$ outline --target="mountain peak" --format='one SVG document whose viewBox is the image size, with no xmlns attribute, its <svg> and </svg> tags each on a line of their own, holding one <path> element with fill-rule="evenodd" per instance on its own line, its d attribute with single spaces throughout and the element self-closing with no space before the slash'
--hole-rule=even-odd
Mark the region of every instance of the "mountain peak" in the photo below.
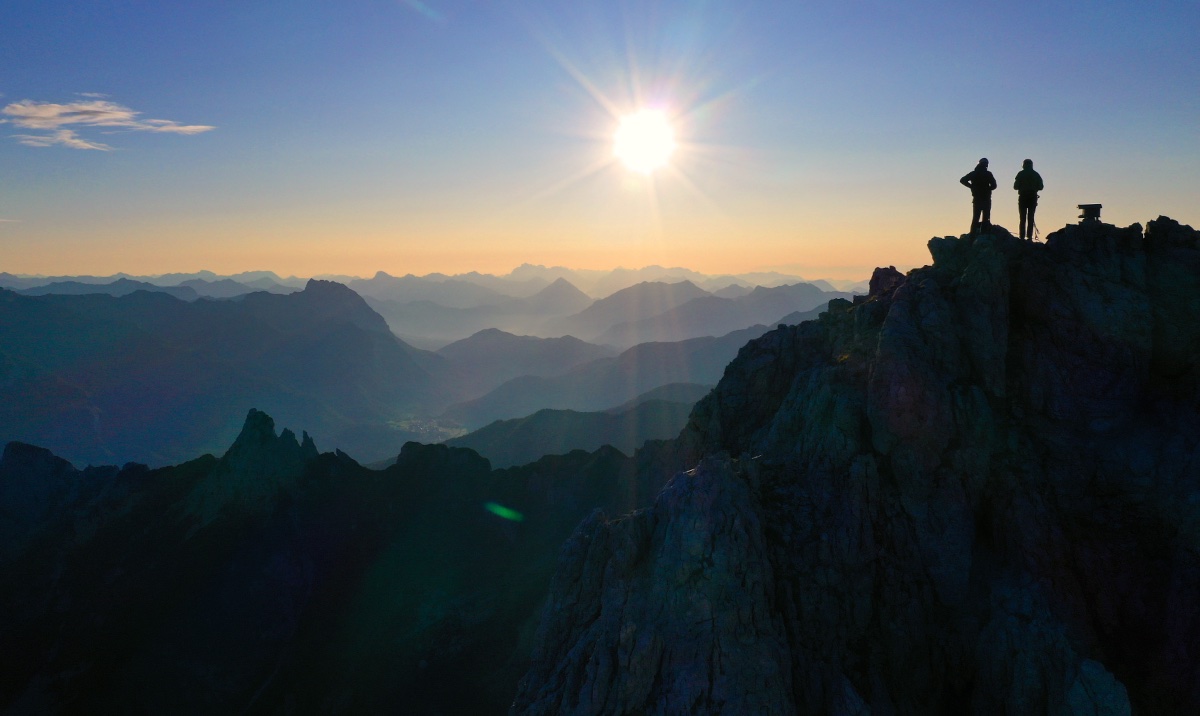
<svg viewBox="0 0 1200 716">
<path fill-rule="evenodd" d="M 869 295 L 834 301 L 820 319 L 773 330 L 745 345 L 713 391 L 696 406 L 678 444 L 698 468 L 676 475 L 651 512 L 609 522 L 601 514 L 583 524 L 566 547 L 514 710 L 526 713 L 598 710 L 684 712 L 696 703 L 723 703 L 730 693 L 751 713 L 1026 713 L 1034 703 L 1077 713 L 1197 713 L 1196 660 L 1166 674 L 1144 664 L 1173 664 L 1198 637 L 1195 622 L 1200 554 L 1200 408 L 1200 232 L 1160 216 L 1145 229 L 1086 223 L 1053 232 L 1044 244 L 1019 240 L 1000 227 L 985 235 L 930 240 L 934 263 L 902 275 L 892 267 L 876 270 Z M 606 669 L 616 644 L 622 668 Z"/>
<path fill-rule="evenodd" d="M 351 289 L 343 284 L 336 281 L 310 278 L 307 282 L 303 291 L 317 294 L 336 295 L 344 296 L 350 294 L 357 296 Z"/>
<path fill-rule="evenodd" d="M 538 312 L 552 312 L 560 315 L 571 314 L 582 310 L 594 302 L 590 297 L 565 278 L 559 277 L 532 296 L 522 301 L 531 310 Z"/>
<path fill-rule="evenodd" d="M 273 418 L 258 409 L 250 409 L 239 435 L 229 449 L 220 459 L 213 471 L 197 487 L 189 500 L 189 511 L 201 519 L 201 524 L 207 524 L 223 511 L 231 508 L 241 510 L 265 508 L 277 495 L 293 488 L 317 453 L 315 444 L 305 431 L 302 445 L 290 429 L 284 429 L 277 437 Z"/>
</svg>

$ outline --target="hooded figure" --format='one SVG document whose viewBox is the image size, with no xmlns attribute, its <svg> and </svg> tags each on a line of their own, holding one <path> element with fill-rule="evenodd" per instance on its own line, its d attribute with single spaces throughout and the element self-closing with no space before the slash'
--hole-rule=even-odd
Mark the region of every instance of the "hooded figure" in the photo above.
<svg viewBox="0 0 1200 716">
<path fill-rule="evenodd" d="M 960 179 L 960 183 L 971 189 L 973 200 L 973 214 L 970 233 L 974 234 L 982 226 L 983 231 L 990 231 L 991 227 L 990 219 L 991 201 L 991 192 L 998 187 L 995 178 L 987 168 L 988 162 L 987 158 L 982 158 L 973 171 Z"/>
<path fill-rule="evenodd" d="M 1038 192 L 1044 188 L 1043 182 L 1039 173 L 1034 170 L 1032 160 L 1026 158 L 1023 163 L 1023 169 L 1016 175 L 1013 188 L 1018 192 L 1018 205 L 1020 216 L 1020 238 L 1032 240 L 1035 226 L 1034 219 L 1038 198 Z"/>
</svg>

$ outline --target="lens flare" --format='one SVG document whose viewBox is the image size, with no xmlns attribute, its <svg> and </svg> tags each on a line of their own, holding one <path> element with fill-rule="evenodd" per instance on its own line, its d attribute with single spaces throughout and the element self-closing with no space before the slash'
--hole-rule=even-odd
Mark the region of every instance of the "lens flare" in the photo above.
<svg viewBox="0 0 1200 716">
<path fill-rule="evenodd" d="M 664 111 L 659 110 L 644 109 L 620 119 L 620 124 L 614 136 L 614 155 L 630 169 L 641 173 L 648 174 L 666 165 L 676 147 L 673 130 Z"/>
<path fill-rule="evenodd" d="M 524 515 L 517 511 L 494 502 L 486 502 L 484 508 L 488 511 L 504 519 L 520 522 L 524 520 Z"/>
</svg>

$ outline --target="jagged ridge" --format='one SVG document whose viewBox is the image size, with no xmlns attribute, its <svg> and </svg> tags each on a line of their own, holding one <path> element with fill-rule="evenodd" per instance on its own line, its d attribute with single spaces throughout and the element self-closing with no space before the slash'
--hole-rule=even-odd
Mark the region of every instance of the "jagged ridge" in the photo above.
<svg viewBox="0 0 1200 716">
<path fill-rule="evenodd" d="M 998 229 L 988 236 L 932 239 L 933 265 L 908 273 L 877 270 L 868 298 L 834 302 L 820 320 L 773 331 L 744 346 L 713 393 L 698 405 L 680 440 L 694 460 L 723 451 L 739 459 L 710 461 L 674 478 L 651 511 L 611 522 L 597 514 L 576 533 L 562 557 L 528 673 L 521 686 L 512 713 L 1051 714 L 1197 713 L 1200 708 L 1200 319 L 1200 233 L 1162 217 L 1143 229 L 1096 224 L 1066 227 L 1041 244 L 1025 243 Z"/>
</svg>

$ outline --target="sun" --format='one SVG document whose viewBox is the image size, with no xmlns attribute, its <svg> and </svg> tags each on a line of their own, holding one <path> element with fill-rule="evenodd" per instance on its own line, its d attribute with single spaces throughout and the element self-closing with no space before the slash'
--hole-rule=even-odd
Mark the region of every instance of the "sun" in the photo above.
<svg viewBox="0 0 1200 716">
<path fill-rule="evenodd" d="M 635 113 L 622 117 L 614 136 L 614 155 L 633 171 L 648 174 L 666 165 L 676 147 L 673 130 L 664 111 L 659 110 L 643 109 Z"/>
</svg>

